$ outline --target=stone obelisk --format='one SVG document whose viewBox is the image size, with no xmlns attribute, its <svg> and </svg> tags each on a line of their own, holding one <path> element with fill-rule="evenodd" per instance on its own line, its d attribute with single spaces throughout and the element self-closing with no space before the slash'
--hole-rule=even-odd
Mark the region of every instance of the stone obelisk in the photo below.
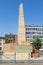
<svg viewBox="0 0 43 65">
<path fill-rule="evenodd" d="M 23 7 L 23 6 L 22 2 L 19 6 L 19 16 L 18 27 L 18 43 L 20 46 L 22 41 L 25 42 L 26 40 L 25 34 L 25 30 L 24 19 Z"/>
</svg>

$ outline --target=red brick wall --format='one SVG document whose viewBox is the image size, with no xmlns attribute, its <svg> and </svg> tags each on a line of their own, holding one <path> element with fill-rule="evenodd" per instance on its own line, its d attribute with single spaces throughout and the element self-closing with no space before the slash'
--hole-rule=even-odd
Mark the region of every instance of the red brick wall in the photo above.
<svg viewBox="0 0 43 65">
<path fill-rule="evenodd" d="M 14 43 L 10 43 L 8 44 L 4 44 L 3 47 L 3 52 L 5 53 L 10 52 L 14 52 Z"/>
</svg>

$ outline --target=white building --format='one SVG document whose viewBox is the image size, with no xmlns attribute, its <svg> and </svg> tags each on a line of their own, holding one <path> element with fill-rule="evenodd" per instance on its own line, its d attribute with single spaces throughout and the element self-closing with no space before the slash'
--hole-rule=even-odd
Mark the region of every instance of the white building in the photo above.
<svg viewBox="0 0 43 65">
<path fill-rule="evenodd" d="M 41 40 L 42 46 L 42 50 L 43 48 L 43 26 L 39 26 L 31 25 L 27 26 L 26 24 L 25 28 L 26 32 L 26 39 L 27 41 L 30 40 L 30 44 L 31 42 L 32 44 L 36 37 L 37 39 L 37 37 Z"/>
<path fill-rule="evenodd" d="M 0 37 L 0 55 L 3 51 L 3 45 L 5 42 L 5 41 L 4 37 Z"/>
</svg>

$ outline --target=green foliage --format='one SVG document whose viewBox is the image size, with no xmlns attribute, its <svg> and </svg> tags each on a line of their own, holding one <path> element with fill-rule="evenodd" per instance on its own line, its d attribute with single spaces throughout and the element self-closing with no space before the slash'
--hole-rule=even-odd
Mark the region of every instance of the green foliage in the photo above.
<svg viewBox="0 0 43 65">
<path fill-rule="evenodd" d="M 39 50 L 41 47 L 41 40 L 38 38 L 37 37 L 33 43 L 33 46 L 34 48 Z"/>
</svg>

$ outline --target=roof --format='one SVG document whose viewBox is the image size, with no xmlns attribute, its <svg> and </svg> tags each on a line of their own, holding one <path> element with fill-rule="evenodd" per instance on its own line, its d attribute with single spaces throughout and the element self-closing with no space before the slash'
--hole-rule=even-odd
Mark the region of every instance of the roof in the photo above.
<svg viewBox="0 0 43 65">
<path fill-rule="evenodd" d="M 0 37 L 0 39 L 5 39 L 5 37 Z"/>
<path fill-rule="evenodd" d="M 43 27 L 43 26 L 33 25 L 25 25 L 25 27 Z"/>
</svg>

